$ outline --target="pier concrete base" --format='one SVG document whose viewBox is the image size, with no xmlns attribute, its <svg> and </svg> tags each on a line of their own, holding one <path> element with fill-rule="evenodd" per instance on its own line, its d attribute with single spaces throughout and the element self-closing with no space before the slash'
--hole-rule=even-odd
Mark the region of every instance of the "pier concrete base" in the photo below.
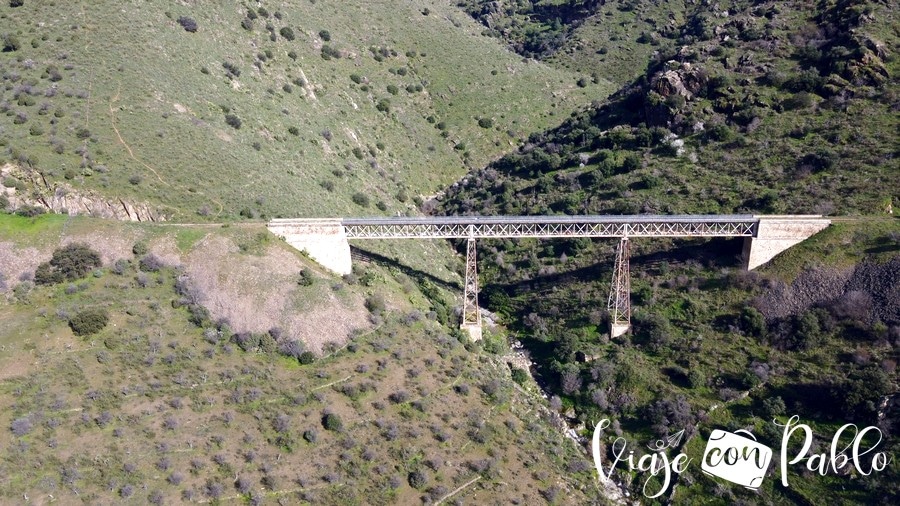
<svg viewBox="0 0 900 506">
<path fill-rule="evenodd" d="M 460 328 L 463 331 L 467 333 L 472 341 L 480 341 L 483 336 L 483 331 L 481 325 L 475 324 L 460 325 Z"/>
<path fill-rule="evenodd" d="M 615 338 L 623 335 L 630 330 L 630 324 L 614 324 L 614 323 L 610 325 L 610 337 Z"/>
</svg>

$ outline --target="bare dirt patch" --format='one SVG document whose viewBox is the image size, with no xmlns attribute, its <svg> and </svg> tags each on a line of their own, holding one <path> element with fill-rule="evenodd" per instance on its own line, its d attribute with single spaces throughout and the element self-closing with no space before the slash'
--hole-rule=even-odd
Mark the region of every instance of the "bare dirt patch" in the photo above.
<svg viewBox="0 0 900 506">
<path fill-rule="evenodd" d="M 306 265 L 296 256 L 276 246 L 269 246 L 263 256 L 242 254 L 233 242 L 223 237 L 210 237 L 198 245 L 184 260 L 185 270 L 202 303 L 210 312 L 214 319 L 226 319 L 236 332 L 266 332 L 275 327 L 281 328 L 287 336 L 303 341 L 309 349 L 319 353 L 328 341 L 343 344 L 354 329 L 368 327 L 367 314 L 360 296 L 350 296 L 348 301 L 340 300 L 324 280 L 298 294 L 301 289 L 297 283 L 298 274 Z M 312 297 L 300 312 L 296 307 L 297 296 Z"/>
<path fill-rule="evenodd" d="M 50 259 L 51 255 L 49 252 L 43 252 L 33 247 L 19 248 L 11 242 L 0 242 L 0 274 L 4 280 L 8 290 L 10 290 L 17 284 L 24 273 L 33 273 L 39 264 Z"/>
</svg>

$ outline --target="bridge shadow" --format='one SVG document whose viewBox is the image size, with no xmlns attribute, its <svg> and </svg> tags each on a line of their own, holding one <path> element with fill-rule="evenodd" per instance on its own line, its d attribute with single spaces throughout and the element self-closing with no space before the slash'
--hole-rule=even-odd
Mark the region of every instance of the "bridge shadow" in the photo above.
<svg viewBox="0 0 900 506">
<path fill-rule="evenodd" d="M 351 245 L 351 259 L 354 261 L 359 261 L 371 263 L 388 268 L 393 268 L 414 279 L 421 281 L 427 280 L 436 285 L 447 290 L 456 291 L 460 291 L 464 288 L 460 284 L 448 281 L 426 272 L 421 271 L 401 263 L 396 260 L 378 253 Z"/>
<path fill-rule="evenodd" d="M 713 238 L 702 242 L 683 242 L 676 240 L 675 244 L 662 245 L 654 251 L 642 254 L 632 254 L 630 261 L 631 272 L 650 269 L 657 269 L 663 262 L 673 265 L 696 262 L 708 268 L 723 267 L 740 267 L 739 257 L 743 246 L 743 238 Z M 492 288 L 501 290 L 510 295 L 520 295 L 524 293 L 538 294 L 552 290 L 562 284 L 577 282 L 599 281 L 605 283 L 610 283 L 616 253 L 611 252 L 605 260 L 571 270 L 549 274 L 545 274 L 528 279 L 505 284 L 497 283 L 492 284 Z"/>
</svg>

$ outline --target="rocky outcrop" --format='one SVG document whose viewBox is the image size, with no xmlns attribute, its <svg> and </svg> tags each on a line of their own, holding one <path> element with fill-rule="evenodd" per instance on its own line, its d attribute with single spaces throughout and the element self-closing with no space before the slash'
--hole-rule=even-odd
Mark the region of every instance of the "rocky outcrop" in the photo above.
<svg viewBox="0 0 900 506">
<path fill-rule="evenodd" d="M 26 206 L 38 206 L 55 213 L 74 215 L 84 215 L 124 221 L 166 221 L 166 215 L 149 204 L 129 202 L 122 199 L 102 196 L 92 191 L 76 190 L 67 184 L 49 181 L 36 171 L 7 164 L 0 168 L 0 178 L 4 183 L 0 188 L 0 192 L 9 202 L 9 207 L 14 209 Z"/>
<path fill-rule="evenodd" d="M 671 60 L 667 65 L 669 69 L 659 73 L 652 78 L 651 83 L 651 89 L 663 97 L 667 97 L 673 95 L 681 95 L 687 99 L 691 99 L 707 85 L 708 79 L 707 73 L 701 68 L 693 66 L 689 63 L 678 63 Z"/>
</svg>

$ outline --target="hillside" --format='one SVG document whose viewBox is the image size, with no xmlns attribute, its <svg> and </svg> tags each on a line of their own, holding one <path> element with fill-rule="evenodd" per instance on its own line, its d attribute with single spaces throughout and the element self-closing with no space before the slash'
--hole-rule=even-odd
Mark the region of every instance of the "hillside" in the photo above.
<svg viewBox="0 0 900 506">
<path fill-rule="evenodd" d="M 480 241 L 482 303 L 508 323 L 534 359 L 541 384 L 559 397 L 556 405 L 587 438 L 596 420 L 611 416 L 628 441 L 650 441 L 687 429 L 680 447 L 698 462 L 712 427 L 749 428 L 764 441 L 777 447 L 780 435 L 769 421 L 796 415 L 814 426 L 822 449 L 840 424 L 878 425 L 888 435 L 890 454 L 896 456 L 898 308 L 899 223 L 892 215 L 900 187 L 900 167 L 897 163 L 897 22 L 895 10 L 884 2 L 770 2 L 666 3 L 673 15 L 661 18 L 659 5 L 639 2 L 539 2 L 533 8 L 510 2 L 502 12 L 475 14 L 515 49 L 529 52 L 521 37 L 553 42 L 534 54 L 555 65 L 565 63 L 570 46 L 610 18 L 636 16 L 643 20 L 618 46 L 653 49 L 637 76 L 619 75 L 624 86 L 608 99 L 576 113 L 558 128 L 531 135 L 517 150 L 460 180 L 436 206 L 440 214 L 516 215 L 527 214 L 739 213 L 857 215 L 859 219 L 842 220 L 757 273 L 740 272 L 740 241 L 632 240 L 632 331 L 622 339 L 608 340 L 606 305 L 615 247 L 611 241 Z M 692 471 L 655 501 L 685 503 L 715 497 L 726 503 L 812 504 L 826 497 L 847 504 L 878 502 L 897 495 L 895 467 L 890 472 L 864 481 L 799 474 L 788 488 L 767 482 L 758 496 Z M 638 496 L 646 475 L 622 472 L 621 479 Z M 580 53 L 583 62 L 623 57 L 611 50 L 603 54 Z M 544 19 L 540 9 L 562 13 L 567 5 L 572 16 Z"/>
<path fill-rule="evenodd" d="M 724 1 L 550 0 L 164 2 L 160 0 L 75 2 L 15 0 L 0 5 L 0 502 L 335 504 L 620 504 L 624 495 L 643 504 L 895 504 L 900 502 L 900 226 L 892 208 L 900 196 L 897 8 L 882 0 Z M 268 232 L 263 221 L 275 217 L 429 215 L 632 214 L 641 213 L 816 213 L 834 218 L 832 226 L 752 273 L 740 269 L 741 239 L 631 241 L 632 331 L 610 341 L 606 303 L 616 244 L 593 239 L 478 241 L 480 303 L 488 312 L 484 340 L 472 343 L 457 327 L 465 260 L 449 241 L 354 241 L 352 275 L 336 277 Z M 749 430 L 778 454 L 782 424 L 795 414 L 815 431 L 811 451 L 828 452 L 834 432 L 846 423 L 880 428 L 890 467 L 871 476 L 854 469 L 822 474 L 792 466 L 786 488 L 774 463 L 757 492 L 701 472 L 705 444 L 714 429 Z M 617 466 L 615 485 L 599 482 L 589 443 L 596 422 L 613 420 L 600 449 L 603 458 L 615 458 L 614 437 L 624 437 L 637 462 L 684 429 L 668 453 L 684 452 L 694 463 L 655 498 L 645 496 L 663 485 L 662 477 Z"/>
<path fill-rule="evenodd" d="M 493 38 L 481 36 L 477 24 L 449 2 L 354 2 L 275 2 L 174 4 L 160 1 L 128 3 L 100 1 L 86 4 L 27 2 L 20 6 L 0 5 L 3 51 L 0 55 L 0 147 L 7 160 L 40 173 L 52 189 L 63 182 L 69 191 L 91 190 L 135 204 L 151 204 L 158 216 L 181 221 L 221 220 L 245 217 L 352 214 L 396 214 L 415 210 L 415 198 L 433 194 L 463 174 L 465 167 L 479 167 L 532 132 L 560 123 L 570 111 L 614 90 L 605 80 L 578 86 L 581 75 L 518 57 Z"/>
<path fill-rule="evenodd" d="M 366 262 L 358 263 L 358 278 L 335 279 L 258 227 L 165 227 L 52 216 L 30 219 L 2 215 L 0 253 L 6 299 L 0 307 L 0 426 L 0 502 L 113 502 L 164 503 L 225 500 L 329 504 L 388 504 L 421 500 L 514 498 L 529 503 L 559 495 L 581 502 L 596 496 L 585 457 L 552 424 L 536 388 L 514 384 L 502 355 L 507 346 L 485 351 L 448 332 L 431 311 L 444 293 L 432 287 L 426 300 L 418 280 Z M 43 284 L 33 269 L 61 245 L 88 244 L 100 254 L 102 266 L 71 282 Z M 103 311 L 109 319 L 105 326 L 83 337 L 73 333 L 80 314 Z"/>
</svg>

